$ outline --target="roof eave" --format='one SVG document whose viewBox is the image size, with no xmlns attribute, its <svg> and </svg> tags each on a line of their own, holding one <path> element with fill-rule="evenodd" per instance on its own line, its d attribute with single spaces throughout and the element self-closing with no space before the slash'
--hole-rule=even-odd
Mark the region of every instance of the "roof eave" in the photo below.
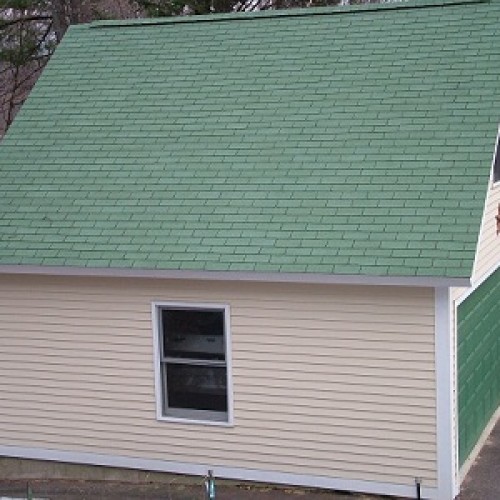
<svg viewBox="0 0 500 500">
<path fill-rule="evenodd" d="M 409 276 L 344 275 L 309 273 L 292 273 L 237 271 L 172 270 L 115 268 L 99 268 L 64 266 L 10 265 L 0 265 L 0 274 L 60 276 L 78 277 L 121 278 L 134 278 L 157 279 L 224 281 L 318 284 L 400 286 L 435 287 L 468 287 L 472 284 L 470 277 Z"/>
</svg>

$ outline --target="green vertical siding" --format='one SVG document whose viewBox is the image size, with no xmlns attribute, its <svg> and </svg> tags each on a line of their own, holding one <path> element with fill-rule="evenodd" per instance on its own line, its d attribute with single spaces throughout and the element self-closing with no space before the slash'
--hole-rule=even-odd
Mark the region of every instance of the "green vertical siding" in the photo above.
<svg viewBox="0 0 500 500">
<path fill-rule="evenodd" d="M 459 430 L 459 458 L 460 466 L 464 463 L 472 450 L 489 420 L 500 404 L 500 269 L 497 269 L 479 288 L 458 307 L 458 382 Z"/>
</svg>

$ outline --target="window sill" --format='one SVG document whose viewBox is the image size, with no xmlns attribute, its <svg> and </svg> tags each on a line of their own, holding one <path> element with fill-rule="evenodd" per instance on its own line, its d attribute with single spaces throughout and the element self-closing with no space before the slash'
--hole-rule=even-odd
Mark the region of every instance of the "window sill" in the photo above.
<svg viewBox="0 0 500 500">
<path fill-rule="evenodd" d="M 163 422 L 167 422 L 181 424 L 191 424 L 209 426 L 216 426 L 230 428 L 234 427 L 232 420 L 228 421 L 204 420 L 199 420 L 186 418 L 174 417 L 162 416 L 158 416 L 156 421 Z"/>
</svg>

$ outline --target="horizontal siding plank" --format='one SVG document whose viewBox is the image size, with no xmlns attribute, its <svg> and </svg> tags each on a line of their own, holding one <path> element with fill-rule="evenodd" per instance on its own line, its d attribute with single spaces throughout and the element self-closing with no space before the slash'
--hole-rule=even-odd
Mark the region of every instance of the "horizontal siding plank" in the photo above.
<svg viewBox="0 0 500 500">
<path fill-rule="evenodd" d="M 312 332 L 319 330 L 329 330 L 343 329 L 350 330 L 351 326 L 356 331 L 394 332 L 417 333 L 428 333 L 431 329 L 427 323 L 422 324 L 415 318 L 409 319 L 407 323 L 402 324 L 395 320 L 392 322 L 372 322 L 370 316 L 370 321 L 362 322 L 352 322 L 352 315 L 345 318 L 339 318 L 335 315 L 328 320 L 319 320 L 315 321 L 307 320 L 279 319 L 266 318 L 264 324 L 258 323 L 260 328 L 265 327 L 271 330 L 280 329 L 284 330 L 291 329 L 295 330 L 297 329 Z M 255 318 L 245 316 L 236 318 L 232 321 L 232 325 L 240 328 L 249 327 L 255 328 L 256 324 Z"/>
<path fill-rule="evenodd" d="M 74 326 L 80 329 L 87 328 L 107 329 L 109 327 L 127 329 L 137 329 L 147 331 L 151 329 L 151 322 L 150 318 L 145 318 L 126 317 L 126 315 L 121 315 L 117 318 L 100 319 L 91 317 L 86 317 L 89 311 L 82 311 L 82 315 L 79 321 L 66 322 L 55 314 L 51 316 L 41 316 L 43 319 L 42 323 L 46 329 L 54 327 L 69 326 Z M 23 325 L 29 326 L 33 325 L 34 329 L 40 326 L 40 317 L 28 315 L 23 321 Z"/>
<path fill-rule="evenodd" d="M 404 352 L 409 351 L 430 354 L 435 354 L 430 350 L 428 342 L 416 341 L 410 337 L 404 344 L 401 342 L 388 345 L 386 341 L 371 338 L 367 339 L 358 338 L 342 339 L 337 335 L 320 339 L 322 338 L 301 336 L 295 337 L 291 336 L 285 337 L 269 337 L 269 335 L 262 335 L 256 347 L 255 336 L 239 339 L 238 345 L 240 349 L 245 350 L 258 352 L 264 350 L 270 350 L 281 349 L 285 347 L 302 348 L 306 347 L 317 348 L 354 349 L 362 349 L 374 352 L 383 348 L 392 352 Z"/>
<path fill-rule="evenodd" d="M 252 357 L 250 354 L 242 352 L 237 358 L 233 356 L 242 366 L 254 367 L 254 369 L 267 369 L 275 363 L 277 372 L 282 369 L 290 371 L 296 370 L 299 365 L 302 369 L 303 359 L 300 355 L 290 355 L 279 353 L 267 354 L 261 353 L 257 356 Z M 381 368 L 389 366 L 388 358 L 380 353 L 381 359 L 376 359 L 372 356 L 363 357 L 359 356 L 350 358 L 330 357 L 324 352 L 323 356 L 308 360 L 307 365 L 309 372 L 309 367 L 313 367 L 311 371 L 324 367 L 327 372 L 334 360 L 338 366 L 358 366 L 358 369 L 371 368 Z M 390 368 L 400 372 L 406 370 L 411 371 L 434 372 L 434 365 L 432 360 L 421 361 L 409 359 L 403 360 L 390 360 Z"/>
<path fill-rule="evenodd" d="M 368 333 L 362 330 L 334 330 L 319 331 L 314 335 L 305 335 L 303 331 L 277 330 L 252 329 L 237 327 L 237 331 L 240 333 L 239 342 L 240 345 L 252 344 L 258 341 L 259 343 L 273 345 L 280 345 L 284 343 L 292 342 L 297 345 L 307 344 L 308 345 L 339 345 L 344 342 L 361 343 L 365 342 L 367 346 L 371 343 L 377 343 L 373 347 L 381 347 L 378 343 L 384 343 L 384 348 L 393 349 L 406 349 L 406 344 L 413 346 L 420 346 L 419 350 L 428 349 L 429 339 L 430 335 L 422 333 L 415 335 L 409 335 L 403 332 L 378 332 L 372 331 Z"/>
<path fill-rule="evenodd" d="M 294 407 L 303 407 L 310 408 L 312 412 L 317 408 L 324 407 L 329 408 L 335 405 L 344 408 L 350 408 L 356 411 L 359 409 L 377 409 L 381 410 L 385 407 L 388 412 L 403 412 L 399 408 L 405 402 L 407 411 L 418 411 L 423 415 L 429 414 L 434 414 L 434 406 L 425 398 L 415 398 L 409 403 L 406 398 L 376 394 L 374 395 L 364 394 L 361 402 L 359 395 L 353 394 L 348 391 L 335 398 L 300 398 L 293 398 L 293 394 L 285 396 L 279 394 L 273 395 L 262 393 L 257 393 L 254 389 L 249 389 L 247 393 L 238 395 L 236 402 L 249 406 L 253 404 L 257 404 L 263 406 L 272 407 L 273 402 L 276 404 L 284 404 L 292 398 L 295 399 Z"/>
<path fill-rule="evenodd" d="M 418 325 L 427 326 L 432 328 L 434 324 L 434 317 L 422 315 L 417 317 L 413 316 L 408 313 L 404 314 L 396 308 L 392 309 L 387 306 L 382 313 L 379 307 L 378 311 L 367 312 L 364 308 L 352 311 L 339 310 L 317 311 L 312 312 L 308 311 L 285 311 L 281 311 L 278 315 L 274 310 L 268 311 L 264 309 L 249 309 L 244 311 L 238 308 L 238 314 L 232 316 L 232 322 L 244 326 L 250 321 L 254 319 L 254 324 L 258 321 L 259 324 L 269 324 L 271 327 L 277 324 L 286 327 L 290 325 L 294 326 L 307 328 L 311 326 L 317 328 L 321 328 L 332 323 L 345 322 L 349 323 L 352 319 L 353 315 L 361 313 L 370 317 L 370 322 L 374 324 L 380 323 L 384 325 L 390 321 L 399 325 L 403 328 L 406 325 Z"/>
<path fill-rule="evenodd" d="M 255 357 L 282 356 L 299 357 L 305 365 L 309 356 L 319 360 L 325 357 L 332 359 L 336 359 L 340 357 L 344 357 L 348 359 L 359 359 L 410 360 L 416 362 L 429 362 L 433 363 L 433 356 L 429 356 L 429 352 L 414 352 L 404 346 L 394 350 L 390 348 L 384 349 L 371 349 L 367 346 L 351 343 L 351 347 L 343 347 L 335 345 L 311 346 L 298 346 L 287 344 L 278 345 L 278 348 L 270 348 L 270 345 L 254 345 L 250 347 L 242 348 L 238 343 L 233 349 L 233 356 L 240 357 L 249 354 Z"/>
<path fill-rule="evenodd" d="M 394 380 L 389 371 L 380 371 L 372 373 L 361 372 L 352 368 L 351 371 L 339 372 L 335 370 L 330 370 L 327 378 L 324 373 L 317 374 L 308 370 L 306 380 L 298 379 L 293 372 L 280 371 L 273 376 L 272 381 L 284 386 L 289 387 L 292 382 L 296 384 L 314 384 L 314 388 L 323 388 L 328 389 L 331 383 L 345 383 L 347 379 L 351 384 L 362 384 L 367 387 L 371 385 L 373 376 L 377 377 L 377 386 L 385 386 L 407 388 L 425 388 L 434 387 L 429 384 L 429 380 L 425 378 L 403 379 Z M 236 381 L 251 376 L 256 385 L 261 385 L 272 382 L 264 374 L 254 370 L 250 370 L 242 374 L 240 369 L 235 377 Z"/>
<path fill-rule="evenodd" d="M 51 358 L 55 356 L 59 357 L 63 356 L 67 358 L 68 362 L 77 363 L 81 360 L 88 358 L 92 359 L 96 357 L 104 359 L 108 358 L 113 359 L 119 358 L 125 362 L 135 361 L 139 361 L 142 356 L 150 361 L 151 348 L 143 344 L 139 346 L 129 345 L 125 343 L 119 344 L 114 344 L 114 348 L 108 344 L 93 344 L 91 350 L 89 345 L 78 345 L 75 343 L 49 343 L 43 345 L 33 342 L 31 346 L 26 343 L 16 342 L 7 344 L 2 346 L 6 354 L 10 352 L 15 356 L 24 349 L 28 352 L 24 355 L 27 360 L 35 357 L 42 362 L 45 357 Z"/>
</svg>

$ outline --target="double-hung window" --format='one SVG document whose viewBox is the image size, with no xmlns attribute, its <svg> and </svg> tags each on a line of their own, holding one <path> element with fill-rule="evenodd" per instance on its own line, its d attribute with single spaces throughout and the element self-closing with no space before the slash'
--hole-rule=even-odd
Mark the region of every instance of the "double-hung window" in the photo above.
<svg viewBox="0 0 500 500">
<path fill-rule="evenodd" d="M 230 422 L 230 408 L 228 386 L 228 330 L 229 315 L 227 306 L 167 304 L 154 304 L 157 351 L 157 369 L 158 412 L 160 418 L 168 418 L 201 421 Z"/>
</svg>

